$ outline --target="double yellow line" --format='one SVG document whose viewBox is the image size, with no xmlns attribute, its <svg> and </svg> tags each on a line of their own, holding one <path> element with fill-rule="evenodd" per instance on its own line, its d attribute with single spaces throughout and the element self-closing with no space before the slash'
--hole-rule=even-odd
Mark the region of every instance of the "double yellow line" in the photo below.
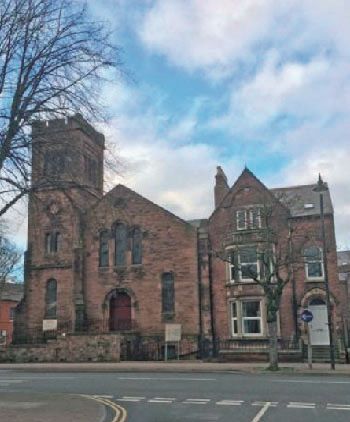
<svg viewBox="0 0 350 422">
<path fill-rule="evenodd" d="M 84 397 L 95 400 L 96 401 L 105 405 L 113 410 L 115 414 L 114 419 L 110 422 L 125 422 L 127 417 L 127 412 L 124 408 L 112 401 L 105 398 L 99 396 L 87 395 L 81 395 Z"/>
</svg>

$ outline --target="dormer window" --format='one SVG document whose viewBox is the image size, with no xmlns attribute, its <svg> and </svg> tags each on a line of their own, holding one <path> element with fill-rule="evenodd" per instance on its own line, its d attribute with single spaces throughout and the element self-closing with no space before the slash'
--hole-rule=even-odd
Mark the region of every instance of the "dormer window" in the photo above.
<svg viewBox="0 0 350 422">
<path fill-rule="evenodd" d="M 237 230 L 256 229 L 262 228 L 261 227 L 261 209 L 258 207 L 254 207 L 256 208 L 251 208 L 247 209 L 239 210 L 236 211 L 236 224 Z"/>
</svg>

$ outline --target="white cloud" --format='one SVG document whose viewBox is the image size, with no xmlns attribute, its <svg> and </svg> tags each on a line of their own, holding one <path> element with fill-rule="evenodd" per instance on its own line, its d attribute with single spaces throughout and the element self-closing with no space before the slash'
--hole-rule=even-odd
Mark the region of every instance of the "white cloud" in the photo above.
<svg viewBox="0 0 350 422">
<path fill-rule="evenodd" d="M 140 40 L 153 52 L 165 55 L 169 61 L 188 70 L 202 69 L 217 74 L 226 74 L 230 72 L 235 60 L 245 57 L 249 46 L 256 43 L 267 34 L 274 17 L 274 2 L 270 0 L 205 0 L 157 0 L 146 12 L 141 21 L 139 32 Z"/>
<path fill-rule="evenodd" d="M 143 44 L 152 52 L 163 55 L 172 63 L 189 71 L 201 69 L 209 76 L 226 76 L 234 71 L 243 62 L 254 62 L 256 54 L 263 52 L 266 46 L 275 46 L 287 54 L 317 48 L 322 51 L 329 48 L 340 54 L 349 56 L 348 43 L 350 36 L 350 9 L 344 0 L 318 0 L 315 8 L 315 0 L 286 0 L 277 2 L 272 0 L 155 0 L 150 7 L 146 8 L 138 23 L 138 33 Z"/>
<path fill-rule="evenodd" d="M 114 183 L 122 183 L 127 185 L 148 198 L 185 219 L 208 217 L 213 209 L 213 199 L 214 177 L 217 165 L 224 160 L 220 156 L 220 149 L 205 142 L 191 143 L 192 130 L 197 124 L 196 111 L 199 104 L 194 104 L 190 111 L 175 123 L 170 124 L 164 113 L 159 121 L 158 110 L 151 105 L 147 108 L 143 108 L 145 101 L 142 91 L 129 91 L 130 96 L 139 97 L 129 100 L 134 104 L 141 106 L 133 108 L 133 113 L 120 114 L 109 126 L 104 128 L 110 141 L 117 143 L 121 161 L 125 164 L 126 171 L 121 176 L 114 179 Z M 237 176 L 241 164 L 231 160 L 227 160 L 222 164 L 226 164 L 230 175 Z M 165 121 L 167 130 L 163 130 Z"/>
<path fill-rule="evenodd" d="M 348 164 L 348 160 L 350 148 L 340 148 L 335 146 L 331 147 L 314 149 L 312 155 L 307 151 L 302 152 L 277 176 L 282 180 L 284 184 L 289 185 L 316 183 L 319 171 L 327 183 L 328 182 L 335 211 L 335 225 L 336 227 L 338 248 L 342 249 L 346 248 L 350 248 L 350 190 L 349 186 L 350 174 L 350 168 Z M 276 185 L 277 178 L 274 181 Z"/>
</svg>

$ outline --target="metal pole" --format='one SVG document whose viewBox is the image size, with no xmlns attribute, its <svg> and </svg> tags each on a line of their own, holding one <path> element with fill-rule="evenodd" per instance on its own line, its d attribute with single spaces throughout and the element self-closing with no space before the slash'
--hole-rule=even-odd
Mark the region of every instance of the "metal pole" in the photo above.
<svg viewBox="0 0 350 422">
<path fill-rule="evenodd" d="M 331 309 L 330 296 L 328 278 L 327 252 L 326 243 L 325 228 L 324 213 L 324 209 L 323 194 L 324 193 L 320 192 L 320 207 L 321 225 L 322 231 L 323 253 L 324 277 L 324 282 L 326 295 L 327 315 L 328 319 L 329 341 L 330 354 L 331 368 L 333 371 L 335 368 L 335 355 L 333 337 L 333 329 Z"/>
<path fill-rule="evenodd" d="M 308 347 L 308 368 L 311 369 L 312 369 L 312 346 L 311 342 L 310 327 L 310 323 L 306 323 L 307 327 L 307 331 Z"/>
</svg>

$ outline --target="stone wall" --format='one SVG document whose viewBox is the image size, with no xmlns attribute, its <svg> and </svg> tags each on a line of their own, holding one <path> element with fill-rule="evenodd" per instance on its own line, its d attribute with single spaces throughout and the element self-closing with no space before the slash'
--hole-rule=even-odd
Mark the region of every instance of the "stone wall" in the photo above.
<svg viewBox="0 0 350 422">
<path fill-rule="evenodd" d="M 27 362 L 116 362 L 120 361 L 120 335 L 106 334 L 104 335 L 70 335 L 49 341 L 45 344 L 12 345 L 6 348 L 0 348 L 0 362 L 14 362 L 18 363 Z"/>
</svg>

